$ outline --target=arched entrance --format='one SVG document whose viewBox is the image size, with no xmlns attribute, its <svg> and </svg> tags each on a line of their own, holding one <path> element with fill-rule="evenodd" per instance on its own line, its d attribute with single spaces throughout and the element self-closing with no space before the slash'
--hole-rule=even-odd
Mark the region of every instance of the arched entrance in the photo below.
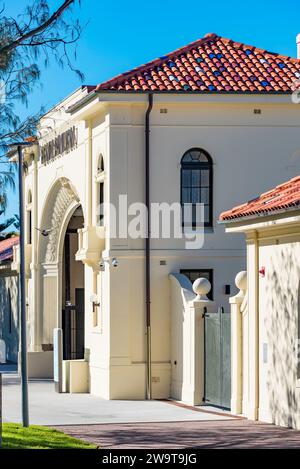
<svg viewBox="0 0 300 469">
<path fill-rule="evenodd" d="M 83 228 L 84 219 L 81 205 L 74 212 L 68 224 L 65 235 L 63 248 L 62 265 L 62 318 L 63 340 L 63 356 L 64 360 L 84 359 L 84 266 L 82 262 L 75 259 L 76 253 L 78 249 L 78 229 Z"/>
<path fill-rule="evenodd" d="M 77 192 L 69 180 L 65 178 L 59 178 L 50 190 L 47 196 L 39 229 L 39 240 L 38 249 L 39 253 L 38 300 L 36 311 L 35 332 L 35 346 L 43 350 L 50 350 L 53 342 L 53 329 L 59 327 L 64 329 L 64 359 L 82 359 L 84 355 L 84 266 L 82 262 L 75 259 L 75 255 L 78 250 L 78 230 L 84 227 L 84 219 L 83 210 Z"/>
</svg>

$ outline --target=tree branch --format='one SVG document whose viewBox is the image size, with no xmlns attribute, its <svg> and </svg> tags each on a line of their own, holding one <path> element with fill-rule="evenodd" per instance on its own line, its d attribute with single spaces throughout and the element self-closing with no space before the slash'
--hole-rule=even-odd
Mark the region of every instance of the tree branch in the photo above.
<svg viewBox="0 0 300 469">
<path fill-rule="evenodd" d="M 64 12 L 75 0 L 65 0 L 61 6 L 43 23 L 35 28 L 32 29 L 10 43 L 0 48 L 0 54 L 5 54 L 11 51 L 22 44 L 25 41 L 42 32 L 46 29 L 58 19 Z"/>
</svg>

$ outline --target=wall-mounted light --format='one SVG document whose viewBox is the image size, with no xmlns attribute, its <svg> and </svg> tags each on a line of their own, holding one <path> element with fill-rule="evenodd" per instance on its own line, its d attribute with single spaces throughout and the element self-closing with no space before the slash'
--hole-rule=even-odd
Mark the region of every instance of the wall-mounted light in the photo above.
<svg viewBox="0 0 300 469">
<path fill-rule="evenodd" d="M 100 307 L 100 302 L 98 296 L 96 294 L 92 294 L 90 297 L 90 300 L 92 304 L 93 308 L 93 314 L 95 311 L 96 307 Z"/>
<path fill-rule="evenodd" d="M 110 258 L 102 258 L 99 263 L 100 270 L 103 271 L 105 270 L 105 263 L 106 263 L 114 267 L 118 267 L 119 263 L 118 259 L 114 257 L 110 260 Z"/>
</svg>

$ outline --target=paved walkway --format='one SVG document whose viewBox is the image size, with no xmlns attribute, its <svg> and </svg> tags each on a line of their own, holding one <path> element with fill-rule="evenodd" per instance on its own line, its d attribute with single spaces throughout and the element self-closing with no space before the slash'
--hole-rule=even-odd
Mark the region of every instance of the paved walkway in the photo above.
<svg viewBox="0 0 300 469">
<path fill-rule="evenodd" d="M 247 448 L 251 449 L 258 448 L 300 448 L 300 432 L 267 424 L 255 423 L 243 419 L 238 419 L 223 421 L 198 421 L 167 423 L 156 423 L 111 425 L 69 426 L 57 427 L 61 430 L 72 436 L 95 443 L 105 449 L 169 449 L 192 448 Z"/>
<path fill-rule="evenodd" d="M 300 448 L 300 432 L 267 424 L 258 424 L 242 419 L 236 419 L 223 413 L 210 412 L 208 408 L 188 408 L 181 405 L 162 401 L 109 401 L 86 394 L 56 394 L 53 382 L 44 380 L 36 380 L 29 383 L 30 410 L 30 423 L 44 425 L 55 426 L 69 434 L 95 443 L 104 448 L 175 448 L 189 448 L 193 447 L 204 448 Z M 16 374 L 8 374 L 3 376 L 3 413 L 4 421 L 21 422 L 21 394 L 20 381 Z"/>
<path fill-rule="evenodd" d="M 200 412 L 161 401 L 144 401 L 104 400 L 88 394 L 59 394 L 54 391 L 54 382 L 45 380 L 37 380 L 29 382 L 29 395 L 30 423 L 44 425 L 82 425 L 107 423 L 111 424 L 141 422 L 171 422 L 213 420 L 228 420 L 233 418 L 227 415 Z M 19 378 L 15 375 L 4 375 L 3 396 L 3 421 L 21 422 L 21 390 Z"/>
</svg>

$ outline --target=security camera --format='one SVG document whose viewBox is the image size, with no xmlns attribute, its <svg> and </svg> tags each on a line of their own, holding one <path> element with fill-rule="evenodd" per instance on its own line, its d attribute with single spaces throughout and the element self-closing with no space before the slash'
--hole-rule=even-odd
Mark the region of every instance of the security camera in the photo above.
<svg viewBox="0 0 300 469">
<path fill-rule="evenodd" d="M 117 267 L 119 264 L 118 260 L 116 258 L 112 258 L 112 259 L 111 263 L 113 267 Z"/>
</svg>

